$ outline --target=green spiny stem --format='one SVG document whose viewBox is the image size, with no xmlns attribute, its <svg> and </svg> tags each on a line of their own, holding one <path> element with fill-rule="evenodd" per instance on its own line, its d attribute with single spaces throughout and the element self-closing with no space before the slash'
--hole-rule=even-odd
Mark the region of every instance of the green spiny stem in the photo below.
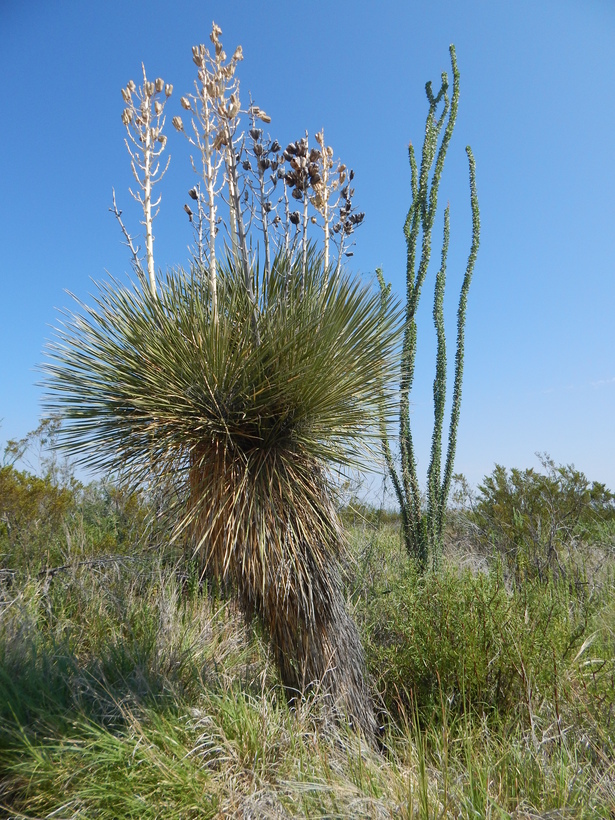
<svg viewBox="0 0 615 820">
<path fill-rule="evenodd" d="M 446 277 L 446 268 L 450 234 L 450 205 L 447 205 L 444 216 L 444 232 L 441 262 L 441 266 L 436 277 L 433 316 L 436 331 L 437 341 L 436 372 L 433 385 L 434 413 L 434 428 L 430 462 L 428 470 L 428 515 L 430 526 L 430 541 L 434 547 L 438 539 L 437 522 L 439 518 L 440 502 L 442 436 L 446 395 L 446 344 L 443 305 Z"/>
<path fill-rule="evenodd" d="M 444 523 L 444 514 L 449 491 L 456 448 L 456 442 L 461 400 L 464 357 L 465 326 L 467 305 L 467 297 L 476 261 L 480 239 L 480 217 L 476 181 L 476 170 L 474 157 L 470 146 L 466 146 L 466 151 L 469 163 L 469 170 L 472 216 L 472 241 L 458 307 L 457 336 L 457 345 L 455 365 L 455 375 L 449 434 L 449 440 L 445 471 L 441 489 L 439 524 L 439 536 L 442 532 Z"/>
<path fill-rule="evenodd" d="M 423 511 L 410 419 L 410 392 L 413 386 L 417 340 L 416 313 L 431 258 L 431 238 L 436 215 L 440 182 L 446 156 L 457 118 L 460 82 L 455 50 L 451 44 L 450 53 L 453 76 L 453 91 L 449 99 L 449 76 L 443 72 L 440 90 L 434 95 L 430 82 L 425 87 L 429 107 L 419 169 L 413 146 L 409 146 L 412 200 L 404 225 L 406 244 L 406 307 L 399 376 L 399 436 L 401 471 L 397 470 L 390 447 L 385 422 L 380 425 L 384 458 L 401 508 L 405 543 L 409 554 L 416 558 L 421 569 L 426 569 L 428 553 L 432 553 L 435 564 L 442 547 L 442 535 L 455 451 L 461 396 L 464 332 L 467 298 L 478 247 L 479 225 L 474 161 L 469 147 L 471 197 L 473 218 L 473 241 L 461 293 L 458 314 L 457 348 L 452 409 L 445 469 L 442 477 L 442 440 L 446 395 L 446 345 L 443 310 L 447 258 L 450 233 L 450 208 L 445 209 L 441 267 L 436 277 L 433 314 L 437 338 L 436 372 L 433 386 L 434 406 L 434 428 L 427 480 L 427 510 Z M 378 275 L 384 307 L 389 294 L 380 269 Z M 421 237 L 420 256 L 417 261 L 419 233 Z M 443 109 L 438 117 L 437 110 L 441 103 Z"/>
</svg>

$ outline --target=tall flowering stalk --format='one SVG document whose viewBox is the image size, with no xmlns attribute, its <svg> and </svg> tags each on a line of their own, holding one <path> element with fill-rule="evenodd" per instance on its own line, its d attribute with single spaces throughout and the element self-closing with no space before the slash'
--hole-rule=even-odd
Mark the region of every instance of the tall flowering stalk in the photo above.
<svg viewBox="0 0 615 820">
<path fill-rule="evenodd" d="M 159 78 L 152 82 L 147 79 L 145 68 L 142 63 L 143 83 L 139 88 L 132 79 L 121 92 L 126 105 L 122 113 L 122 120 L 127 130 L 126 146 L 131 158 L 131 167 L 136 181 L 139 187 L 134 191 L 130 189 L 131 194 L 143 209 L 145 235 L 147 275 L 152 293 L 156 295 L 156 281 L 153 245 L 154 241 L 153 228 L 153 220 L 157 214 L 161 198 L 152 201 L 153 186 L 163 178 L 169 166 L 170 156 L 162 169 L 160 159 L 166 146 L 167 138 L 162 132 L 165 124 L 164 110 L 167 99 L 171 96 L 173 87 Z M 129 237 L 127 237 L 136 262 L 139 265 L 138 257 Z M 114 204 L 116 215 L 121 222 L 121 216 Z"/>
</svg>

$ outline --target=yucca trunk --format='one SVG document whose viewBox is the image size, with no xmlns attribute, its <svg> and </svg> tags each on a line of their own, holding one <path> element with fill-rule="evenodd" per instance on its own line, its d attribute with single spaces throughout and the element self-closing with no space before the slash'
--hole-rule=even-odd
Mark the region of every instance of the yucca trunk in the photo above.
<svg viewBox="0 0 615 820">
<path fill-rule="evenodd" d="M 344 537 L 319 464 L 296 453 L 291 459 L 287 450 L 281 455 L 274 450 L 252 449 L 248 439 L 247 450 L 219 444 L 197 448 L 192 452 L 190 474 L 191 505 L 196 512 L 191 528 L 205 571 L 222 584 L 232 583 L 247 619 L 256 615 L 266 631 L 289 702 L 314 690 L 328 697 L 333 713 L 345 718 L 371 738 L 375 730 L 373 705 L 365 674 L 364 655 L 356 626 L 345 608 L 339 569 L 339 557 Z"/>
</svg>

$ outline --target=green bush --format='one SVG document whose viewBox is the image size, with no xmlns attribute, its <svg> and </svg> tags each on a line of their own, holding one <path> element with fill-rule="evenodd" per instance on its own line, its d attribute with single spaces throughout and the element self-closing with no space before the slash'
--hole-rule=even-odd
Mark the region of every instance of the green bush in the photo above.
<svg viewBox="0 0 615 820">
<path fill-rule="evenodd" d="M 497 464 L 493 473 L 484 480 L 468 516 L 474 527 L 474 541 L 482 551 L 498 555 L 517 582 L 534 578 L 545 581 L 553 574 L 560 577 L 583 575 L 583 544 L 615 543 L 615 495 L 599 482 L 591 482 L 572 465 L 558 466 L 547 455 L 540 457 L 544 474 L 531 469 L 509 471 Z"/>
<path fill-rule="evenodd" d="M 417 711 L 423 723 L 441 723 L 443 703 L 450 715 L 476 714 L 492 723 L 502 721 L 523 729 L 530 729 L 537 713 L 561 721 L 565 702 L 569 721 L 578 720 L 572 713 L 578 708 L 593 725 L 615 709 L 612 613 L 613 588 L 578 597 L 564 580 L 534 578 L 511 588 L 504 583 L 502 569 L 483 572 L 448 564 L 441 571 L 420 576 L 399 550 L 398 535 L 391 529 L 387 537 L 379 536 L 357 561 L 358 571 L 353 581 L 368 663 L 387 710 L 395 717 L 405 719 Z"/>
<path fill-rule="evenodd" d="M 74 508 L 76 499 L 73 491 L 69 488 L 56 486 L 48 476 L 41 478 L 24 471 L 20 471 L 9 465 L 0 468 L 0 567 L 5 570 L 28 566 L 35 569 L 58 557 L 59 546 L 65 538 L 62 530 L 67 514 Z"/>
</svg>

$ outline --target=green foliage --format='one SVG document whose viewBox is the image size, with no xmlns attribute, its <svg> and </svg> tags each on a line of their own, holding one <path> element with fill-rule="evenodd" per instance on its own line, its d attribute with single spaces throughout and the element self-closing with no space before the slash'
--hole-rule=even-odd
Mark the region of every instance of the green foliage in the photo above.
<svg viewBox="0 0 615 820">
<path fill-rule="evenodd" d="M 612 542 L 615 531 L 615 496 L 603 484 L 591 482 L 572 465 L 558 466 L 546 455 L 541 458 L 543 473 L 531 469 L 521 470 L 514 468 L 509 471 L 499 464 L 479 487 L 478 495 L 467 514 L 474 527 L 473 540 L 482 551 L 499 556 L 508 572 L 520 583 L 525 579 L 537 578 L 543 581 L 553 576 L 583 580 L 583 564 L 590 559 L 586 545 Z"/>
<path fill-rule="evenodd" d="M 9 465 L 0 467 L 0 566 L 4 569 L 25 565 L 35 568 L 36 563 L 58 557 L 58 543 L 62 536 L 61 529 L 66 515 L 75 505 L 74 493 L 69 488 L 56 486 L 48 476 L 42 478 L 24 471 L 20 471 Z"/>
<path fill-rule="evenodd" d="M 413 384 L 417 342 L 416 314 L 431 258 L 432 233 L 437 210 L 438 193 L 445 159 L 456 121 L 459 96 L 459 74 L 454 46 L 450 46 L 453 77 L 452 98 L 448 97 L 449 81 L 445 71 L 442 75 L 442 83 L 438 95 L 433 94 L 430 81 L 425 85 L 429 108 L 419 169 L 412 142 L 409 147 L 412 201 L 404 227 L 407 253 L 405 322 L 399 374 L 399 455 L 402 462 L 398 473 L 391 448 L 384 413 L 380 427 L 384 456 L 401 511 L 406 549 L 422 570 L 426 570 L 429 556 L 435 568 L 442 552 L 445 518 L 454 462 L 461 401 L 467 298 L 479 247 L 480 223 L 474 158 L 470 147 L 465 148 L 469 162 L 472 217 L 472 243 L 460 295 L 457 317 L 457 337 L 453 393 L 446 456 L 442 460 L 443 428 L 445 415 L 447 358 L 443 309 L 450 228 L 450 205 L 445 208 L 441 264 L 435 280 L 433 316 L 437 340 L 436 371 L 433 385 L 434 425 L 430 460 L 427 477 L 427 500 L 425 504 L 418 480 L 415 451 L 410 422 L 410 395 Z M 390 289 L 378 270 L 383 309 L 387 304 Z"/>
<path fill-rule="evenodd" d="M 519 796 L 518 775 L 524 769 L 536 788 L 545 775 L 537 761 L 540 756 L 568 772 L 573 759 L 578 769 L 582 757 L 590 767 L 611 761 L 615 745 L 615 622 L 612 617 L 615 592 L 611 579 L 589 594 L 577 594 L 566 581 L 532 579 L 510 588 L 503 583 L 501 571 L 478 571 L 446 561 L 438 573 L 418 573 L 415 563 L 405 559 L 396 529 L 380 529 L 367 542 L 364 535 L 356 537 L 357 566 L 351 584 L 356 616 L 362 633 L 368 664 L 382 697 L 382 721 L 411 726 L 444 767 L 453 749 L 468 744 L 467 762 L 472 785 L 472 769 L 478 794 L 488 801 L 489 787 L 481 779 L 486 767 L 505 792 Z M 500 765 L 479 761 L 486 748 L 473 745 L 479 735 L 500 746 Z M 514 738 L 525 737 L 526 750 L 535 749 L 536 759 L 517 753 Z M 561 801 L 574 790 L 568 774 L 558 786 Z M 512 779 L 508 766 L 518 773 Z"/>
</svg>

